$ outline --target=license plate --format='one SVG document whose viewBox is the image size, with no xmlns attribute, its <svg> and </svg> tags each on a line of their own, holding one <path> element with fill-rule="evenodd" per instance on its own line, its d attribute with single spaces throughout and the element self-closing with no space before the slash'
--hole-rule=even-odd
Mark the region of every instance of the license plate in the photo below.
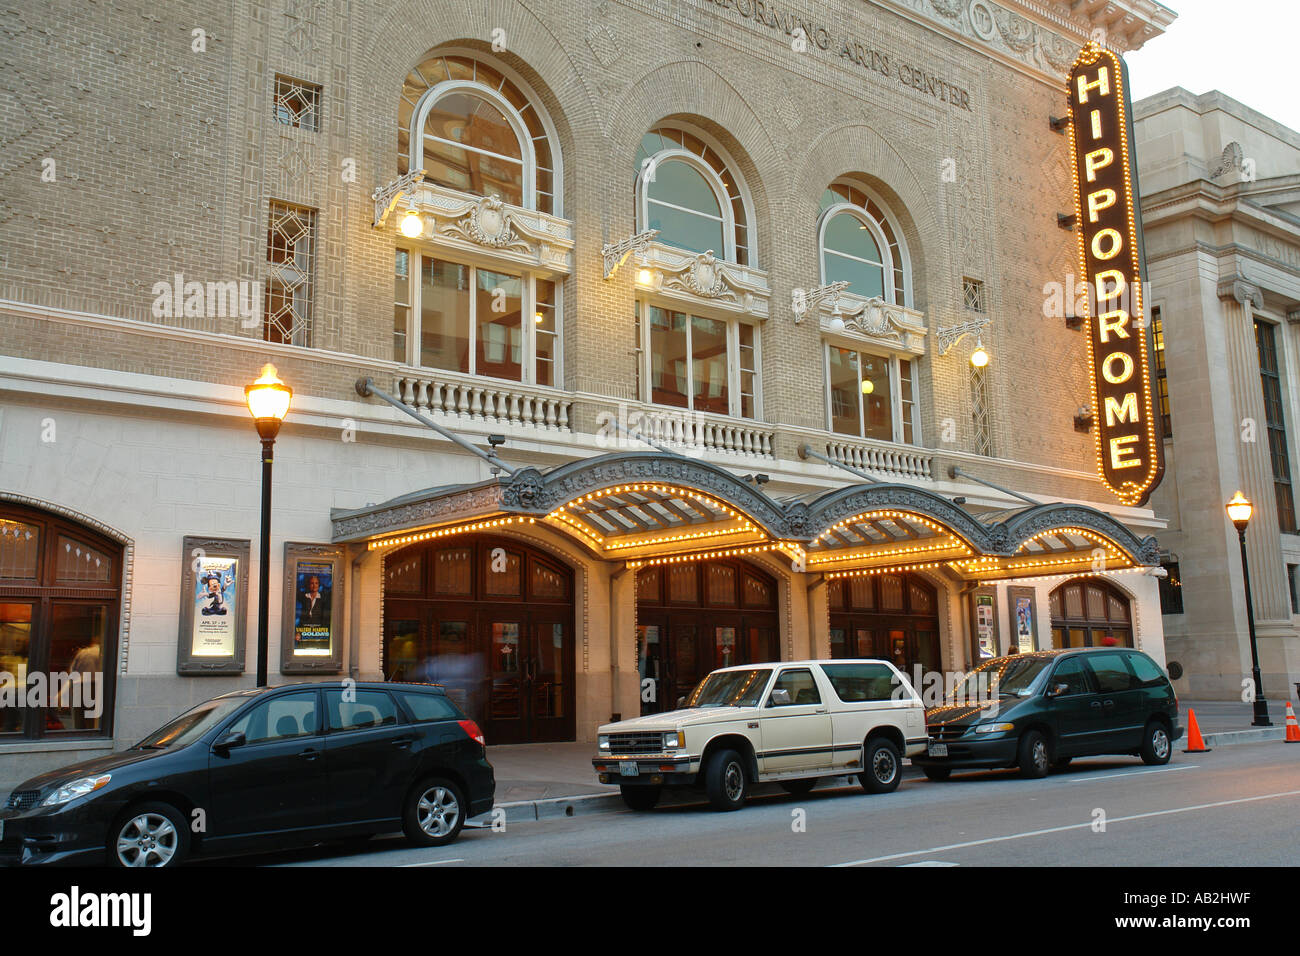
<svg viewBox="0 0 1300 956">
<path fill-rule="evenodd" d="M 639 765 L 635 762 L 623 762 L 619 764 L 620 775 L 626 777 L 634 777 L 639 775 Z"/>
<path fill-rule="evenodd" d="M 927 750 L 928 756 L 935 757 L 948 757 L 948 748 L 946 743 L 942 743 L 928 742 L 928 746 Z"/>
</svg>

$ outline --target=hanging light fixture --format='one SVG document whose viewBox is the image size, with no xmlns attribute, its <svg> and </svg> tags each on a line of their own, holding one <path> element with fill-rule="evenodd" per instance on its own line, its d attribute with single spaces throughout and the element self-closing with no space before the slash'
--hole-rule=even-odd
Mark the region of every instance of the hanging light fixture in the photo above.
<svg viewBox="0 0 1300 956">
<path fill-rule="evenodd" d="M 414 239 L 421 236 L 424 230 L 423 221 L 413 203 L 408 208 L 400 222 L 399 229 L 403 236 Z"/>
<path fill-rule="evenodd" d="M 990 358 L 989 354 L 982 344 L 982 337 L 977 337 L 977 342 L 976 347 L 970 357 L 970 361 L 973 367 L 978 368 L 984 368 L 989 364 Z"/>
</svg>

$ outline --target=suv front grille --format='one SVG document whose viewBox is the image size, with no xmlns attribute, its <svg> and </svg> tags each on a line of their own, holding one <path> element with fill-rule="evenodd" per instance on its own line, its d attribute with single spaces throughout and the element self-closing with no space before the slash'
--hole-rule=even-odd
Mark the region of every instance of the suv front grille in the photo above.
<svg viewBox="0 0 1300 956">
<path fill-rule="evenodd" d="M 609 734 L 609 754 L 647 754 L 663 752 L 663 731 L 652 733 L 621 733 Z"/>
<path fill-rule="evenodd" d="M 8 803 L 8 809 L 25 810 L 31 808 L 36 802 L 40 791 L 34 790 L 29 790 L 25 791 L 16 791 L 11 794 Z"/>
</svg>

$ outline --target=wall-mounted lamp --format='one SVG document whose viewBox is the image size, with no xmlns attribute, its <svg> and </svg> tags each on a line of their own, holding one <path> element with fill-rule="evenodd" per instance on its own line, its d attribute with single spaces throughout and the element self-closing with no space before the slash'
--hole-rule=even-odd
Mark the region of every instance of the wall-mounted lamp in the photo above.
<svg viewBox="0 0 1300 956">
<path fill-rule="evenodd" d="M 982 338 L 977 337 L 977 343 L 975 348 L 970 357 L 971 365 L 976 368 L 981 369 L 987 366 L 990 360 L 990 356 L 988 352 L 982 344 Z"/>
<path fill-rule="evenodd" d="M 1090 432 L 1094 422 L 1094 417 L 1091 409 L 1087 406 L 1083 406 L 1078 409 L 1073 419 L 1074 425 L 1074 429 L 1078 432 L 1086 433 Z"/>
<path fill-rule="evenodd" d="M 404 214 L 399 224 L 399 230 L 404 237 L 413 239 L 421 236 L 424 230 L 423 221 L 413 203 Z"/>
</svg>

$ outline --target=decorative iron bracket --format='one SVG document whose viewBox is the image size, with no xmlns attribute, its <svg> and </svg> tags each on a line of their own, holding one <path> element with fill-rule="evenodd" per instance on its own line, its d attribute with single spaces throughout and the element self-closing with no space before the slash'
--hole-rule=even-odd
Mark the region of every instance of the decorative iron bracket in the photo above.
<svg viewBox="0 0 1300 956">
<path fill-rule="evenodd" d="M 612 277 L 619 268 L 633 252 L 640 254 L 644 252 L 646 246 L 657 237 L 659 230 L 649 229 L 615 243 L 603 245 L 601 252 L 603 258 L 604 274 L 603 278 L 607 280 Z"/>
<path fill-rule="evenodd" d="M 399 203 L 404 195 L 410 192 L 414 186 L 422 182 L 425 176 L 425 169 L 418 169 L 407 173 L 387 184 L 376 188 L 371 197 L 375 203 L 374 228 L 381 228 L 393 210 Z"/>
<path fill-rule="evenodd" d="M 938 329 L 936 338 L 939 356 L 943 356 L 964 336 L 972 333 L 978 334 L 991 323 L 991 319 L 985 318 L 965 322 L 944 328 Z"/>
<path fill-rule="evenodd" d="M 849 286 L 849 282 L 840 280 L 808 290 L 796 289 L 792 291 L 792 308 L 795 323 L 800 325 L 809 310 L 815 310 L 823 301 L 830 300 L 838 309 L 838 297 Z"/>
</svg>

